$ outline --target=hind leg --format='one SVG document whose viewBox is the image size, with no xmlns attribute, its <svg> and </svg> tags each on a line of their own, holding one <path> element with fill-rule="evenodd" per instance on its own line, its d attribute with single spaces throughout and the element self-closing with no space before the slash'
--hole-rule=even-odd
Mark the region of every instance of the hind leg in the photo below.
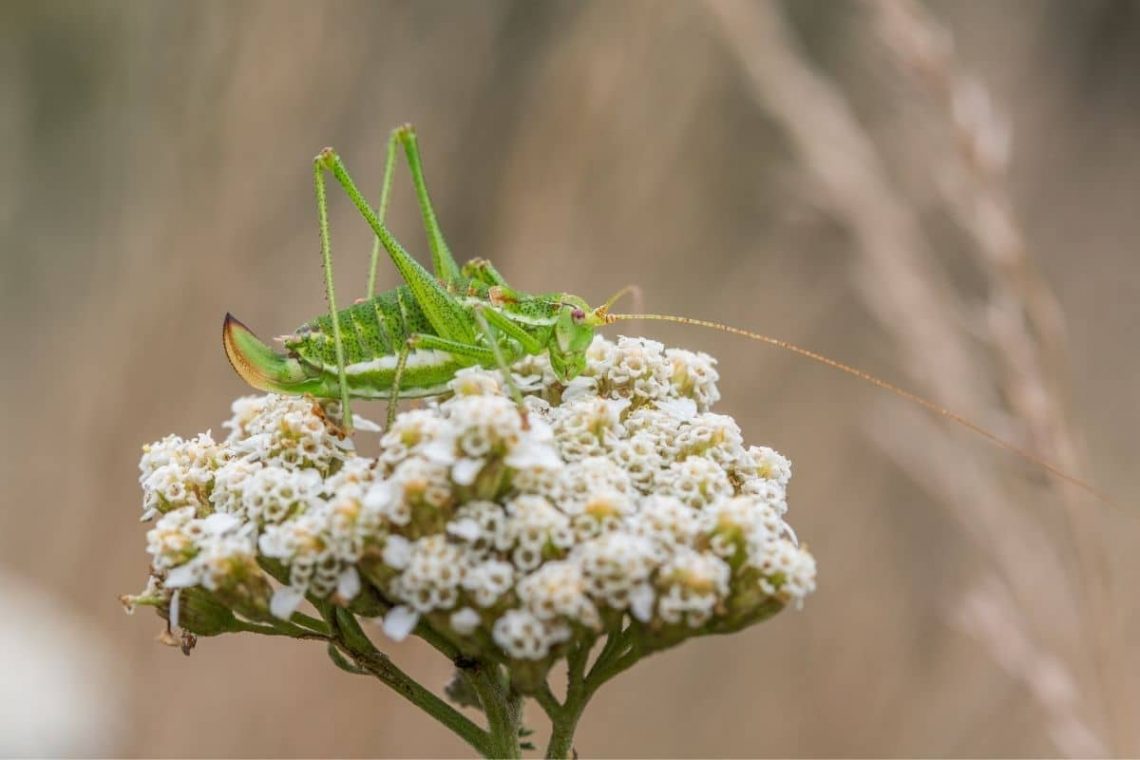
<svg viewBox="0 0 1140 760">
<path fill-rule="evenodd" d="M 315 160 L 315 169 L 320 175 L 317 180 L 323 190 L 323 171 L 329 171 L 339 183 L 380 241 L 437 335 L 461 343 L 472 344 L 476 334 L 475 326 L 465 308 L 447 286 L 419 263 L 403 248 L 377 216 L 375 211 L 359 191 L 338 155 L 330 148 L 326 148 Z"/>
<path fill-rule="evenodd" d="M 437 278 L 450 285 L 458 282 L 460 275 L 460 270 L 451 253 L 442 233 L 427 190 L 415 131 L 412 125 L 406 124 L 394 130 L 393 138 L 402 144 L 408 164 L 432 255 L 433 267 Z"/>
<path fill-rule="evenodd" d="M 382 183 L 377 213 L 377 217 L 381 224 L 385 223 L 387 209 L 390 197 L 398 138 L 394 130 L 388 140 Z M 382 247 L 381 239 L 377 236 L 374 241 L 370 259 L 370 265 L 367 283 L 366 300 L 374 297 L 379 258 Z"/>
<path fill-rule="evenodd" d="M 388 141 L 382 188 L 376 215 L 380 223 L 384 223 L 392 185 L 395 159 L 398 145 L 403 147 L 412 178 L 423 223 L 430 247 L 435 277 L 448 285 L 457 285 L 460 279 L 460 270 L 453 257 L 444 237 L 430 199 L 423 173 L 422 162 L 414 129 L 409 123 L 393 130 Z M 373 244 L 368 282 L 367 298 L 371 298 L 375 293 L 375 283 L 380 251 L 383 246 L 381 239 L 378 235 Z"/>
</svg>

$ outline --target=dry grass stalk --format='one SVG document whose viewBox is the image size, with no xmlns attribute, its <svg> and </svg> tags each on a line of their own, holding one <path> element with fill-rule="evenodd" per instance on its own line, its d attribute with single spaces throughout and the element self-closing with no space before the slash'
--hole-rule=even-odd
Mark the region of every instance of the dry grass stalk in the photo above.
<svg viewBox="0 0 1140 760">
<path fill-rule="evenodd" d="M 1000 578 L 990 577 L 966 594 L 955 606 L 955 624 L 978 640 L 986 643 L 991 657 L 1012 677 L 1023 683 L 1048 715 L 1047 729 L 1050 739 L 1061 752 L 1071 757 L 1097 757 L 1106 755 L 1106 749 L 1099 737 L 1079 718 L 1081 697 L 1067 665 L 1054 654 L 1038 645 L 1025 631 L 1023 618 L 1017 614 L 1017 602 Z"/>
<path fill-rule="evenodd" d="M 916 213 L 891 184 L 882 158 L 841 92 L 804 59 L 774 4 L 708 3 L 726 41 L 747 74 L 754 96 L 782 127 L 823 190 L 832 212 L 850 231 L 857 246 L 865 302 L 897 344 L 907 370 L 928 395 L 993 427 L 1031 431 L 1029 449 L 1074 470 L 1077 462 L 1075 436 L 1066 419 L 1055 370 L 1063 345 L 1063 329 L 1053 298 L 1031 266 L 1004 187 L 1009 139 L 978 82 L 941 77 L 959 146 L 954 156 L 962 177 L 953 207 L 976 241 L 989 288 L 982 342 L 1003 360 L 999 379 L 978 371 L 984 360 L 964 326 L 971 317 L 938 267 Z M 877 436 L 917 479 L 948 504 L 997 569 L 1011 591 L 1005 626 L 974 625 L 997 655 L 1001 641 L 990 637 L 1013 630 L 1042 654 L 1030 662 L 1049 661 L 1068 683 L 1080 684 L 1082 648 L 1095 648 L 1104 662 L 1107 641 L 1073 623 L 1071 609 L 1105 574 L 1081 573 L 1076 589 L 1066 573 L 1055 541 L 1033 516 L 1015 507 L 1009 479 L 970 442 L 947 436 L 937 425 L 911 419 L 922 426 L 922 437 L 903 440 L 893 424 Z M 1034 687 L 1033 668 L 1006 668 L 1025 682 L 1046 713 L 1057 748 L 1072 754 L 1094 753 L 1105 744 L 1080 714 L 1105 713 L 1090 704 L 1090 695 L 1065 700 L 1045 699 L 1051 693 Z M 1089 508 L 1067 511 L 1083 568 L 1092 567 L 1099 548 Z M 916 61 L 939 61 L 937 34 L 912 47 Z M 1096 602 L 1094 628 L 1112 615 L 1103 598 Z M 1053 639 L 1067 639 L 1072 656 L 1063 657 Z M 923 440 L 929 450 L 916 451 L 914 440 Z M 906 12 L 893 5 L 883 13 Z"/>
<path fill-rule="evenodd" d="M 1000 365 L 1003 395 L 1024 431 L 1028 449 L 1074 473 L 1082 472 L 1080 445 L 1065 406 L 1067 379 L 1063 373 L 1069 364 L 1063 316 L 1054 295 L 1034 265 L 1007 191 L 1011 130 L 982 81 L 963 69 L 956 57 L 952 34 L 923 6 L 911 0 L 869 3 L 879 34 L 900 65 L 919 82 L 940 110 L 934 117 L 944 119 L 951 127 L 955 151 L 933 152 L 946 158 L 938 182 L 948 208 L 962 229 L 972 236 L 978 268 L 985 275 L 988 288 L 987 301 L 982 308 L 987 338 Z M 1094 654 L 1108 705 L 1131 705 L 1127 685 L 1114 676 L 1123 660 L 1111 574 L 1106 566 L 1100 516 L 1083 495 L 1051 479 L 1065 509 L 1068 531 L 1076 563 L 1087 638 L 1096 643 Z M 1117 732 L 1128 732 L 1125 712 L 1112 721 Z M 1125 733 L 1117 737 L 1119 748 L 1133 747 L 1133 738 Z"/>
</svg>

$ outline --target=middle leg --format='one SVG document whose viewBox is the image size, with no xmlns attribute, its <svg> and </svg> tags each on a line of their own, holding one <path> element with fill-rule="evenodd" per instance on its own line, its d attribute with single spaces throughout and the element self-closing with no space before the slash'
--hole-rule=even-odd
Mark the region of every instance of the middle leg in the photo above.
<svg viewBox="0 0 1140 760">
<path fill-rule="evenodd" d="M 476 321 L 486 338 L 489 344 L 499 370 L 512 398 L 515 402 L 521 416 L 524 428 L 529 427 L 528 417 L 521 392 L 518 387 L 510 370 L 509 363 L 506 359 L 499 344 L 497 332 L 490 324 L 483 308 L 477 307 L 473 312 Z M 512 361 L 519 357 L 515 356 Z"/>
<path fill-rule="evenodd" d="M 347 435 L 352 432 L 352 414 L 350 406 L 345 364 L 343 338 L 336 301 L 331 256 L 331 244 L 327 208 L 327 196 L 321 160 L 319 156 L 314 163 L 314 183 L 318 209 L 318 216 L 322 261 L 325 277 L 326 295 L 330 310 L 343 420 L 343 429 Z"/>
</svg>

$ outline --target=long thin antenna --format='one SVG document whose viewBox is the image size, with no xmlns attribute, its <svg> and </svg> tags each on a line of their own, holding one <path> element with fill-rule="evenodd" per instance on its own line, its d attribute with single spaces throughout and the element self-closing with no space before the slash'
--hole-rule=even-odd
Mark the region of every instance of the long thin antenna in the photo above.
<svg viewBox="0 0 1140 760">
<path fill-rule="evenodd" d="M 635 310 L 640 310 L 643 306 L 643 292 L 641 286 L 634 284 L 629 284 L 620 289 L 605 302 L 600 308 L 600 313 L 604 315 L 617 302 L 627 294 L 632 294 L 634 303 Z"/>
<path fill-rule="evenodd" d="M 670 315 L 650 314 L 609 314 L 602 311 L 602 315 L 608 323 L 631 320 L 663 321 L 708 328 L 744 337 L 786 350 L 851 375 L 920 406 L 933 413 L 953 421 L 988 440 L 993 444 L 1044 469 L 1056 477 L 1081 489 L 1109 506 L 1120 507 L 1112 499 L 1088 483 L 1072 475 L 1034 454 L 1006 441 L 995 434 L 962 416 L 943 407 L 936 403 L 857 368 L 789 342 L 762 334 L 710 321 Z"/>
</svg>

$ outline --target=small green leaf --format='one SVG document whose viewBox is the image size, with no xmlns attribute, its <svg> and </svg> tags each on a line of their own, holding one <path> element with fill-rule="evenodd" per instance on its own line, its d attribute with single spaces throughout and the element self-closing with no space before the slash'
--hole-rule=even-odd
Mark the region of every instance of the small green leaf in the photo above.
<svg viewBox="0 0 1140 760">
<path fill-rule="evenodd" d="M 200 588 L 189 588 L 181 590 L 179 601 L 178 626 L 198 636 L 214 636 L 226 633 L 240 632 L 247 629 L 247 625 L 236 617 L 233 612 L 216 598 L 212 593 Z"/>
<path fill-rule="evenodd" d="M 329 643 L 327 650 L 329 657 L 336 666 L 342 670 L 355 675 L 367 675 L 367 672 L 359 668 L 345 658 L 339 650 L 333 643 Z"/>
</svg>

